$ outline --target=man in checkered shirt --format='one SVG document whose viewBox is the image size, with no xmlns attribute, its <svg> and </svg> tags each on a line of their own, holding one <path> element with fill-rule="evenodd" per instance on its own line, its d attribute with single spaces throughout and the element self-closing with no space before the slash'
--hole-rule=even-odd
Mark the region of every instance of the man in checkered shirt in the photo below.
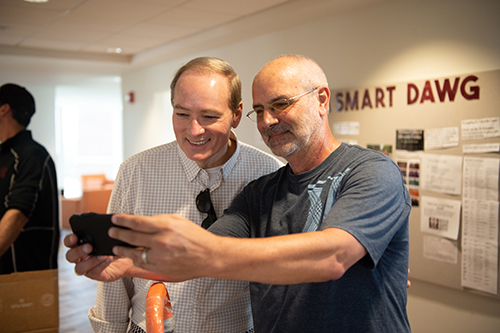
<svg viewBox="0 0 500 333">
<path fill-rule="evenodd" d="M 282 163 L 272 156 L 237 140 L 232 128 L 236 128 L 241 120 L 242 112 L 241 81 L 230 65 L 220 59 L 203 57 L 194 59 L 179 69 L 171 84 L 174 129 L 176 141 L 146 150 L 130 158 L 122 164 L 116 178 L 108 209 L 108 213 L 122 213 L 148 215 L 177 214 L 207 228 L 230 204 L 247 183 L 280 167 Z M 201 278 L 179 283 L 166 283 L 172 304 L 177 332 L 205 332 L 222 333 L 253 332 L 253 326 L 247 282 L 207 278 Z M 99 282 L 97 292 L 97 303 L 89 312 L 89 319 L 95 332 L 144 332 L 146 328 L 145 319 L 145 299 L 150 286 L 156 281 L 125 277 L 113 282 Z M 130 259 L 118 259 L 91 257 L 88 262 L 106 260 L 106 264 L 117 265 Z M 72 234 L 65 238 L 66 246 L 73 247 L 76 243 L 76 236 Z M 196 205 L 197 198 L 213 204 L 206 210 Z M 91 245 L 76 247 L 75 251 L 91 252 Z M 115 276 L 107 276 L 103 280 L 110 281 L 115 280 Z M 67 255 L 69 261 L 72 252 Z"/>
</svg>

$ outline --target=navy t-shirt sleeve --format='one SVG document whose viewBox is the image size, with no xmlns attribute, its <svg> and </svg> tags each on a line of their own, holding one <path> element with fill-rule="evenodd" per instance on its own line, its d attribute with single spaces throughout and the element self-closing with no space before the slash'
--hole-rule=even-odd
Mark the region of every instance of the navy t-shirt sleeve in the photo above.
<svg viewBox="0 0 500 333">
<path fill-rule="evenodd" d="M 406 220 L 402 216 L 410 209 L 406 190 L 399 170 L 392 162 L 380 159 L 375 161 L 363 163 L 354 168 L 346 178 L 342 190 L 335 203 L 326 217 L 320 229 L 326 229 L 332 227 L 343 229 L 351 234 L 364 246 L 369 255 L 363 259 L 363 265 L 372 268 L 377 264 L 390 242 Z"/>
</svg>

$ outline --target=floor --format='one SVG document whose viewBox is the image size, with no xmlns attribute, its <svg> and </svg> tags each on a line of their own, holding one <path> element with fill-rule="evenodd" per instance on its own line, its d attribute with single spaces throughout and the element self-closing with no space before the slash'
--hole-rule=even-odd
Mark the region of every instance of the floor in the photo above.
<svg viewBox="0 0 500 333">
<path fill-rule="evenodd" d="M 66 261 L 65 256 L 67 249 L 61 242 L 59 250 L 58 266 L 59 280 L 59 333 L 94 333 L 87 317 L 88 310 L 95 304 L 97 282 L 89 279 L 83 276 L 77 276 L 74 272 L 74 265 Z M 63 239 L 65 235 L 69 233 L 69 230 L 61 229 L 61 238 Z"/>
</svg>

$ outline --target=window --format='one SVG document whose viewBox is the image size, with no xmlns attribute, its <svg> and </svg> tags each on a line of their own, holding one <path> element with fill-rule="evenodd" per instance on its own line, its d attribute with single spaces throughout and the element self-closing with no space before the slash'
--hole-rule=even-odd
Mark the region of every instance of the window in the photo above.
<svg viewBox="0 0 500 333">
<path fill-rule="evenodd" d="M 123 158 L 122 135 L 122 105 L 120 80 L 103 80 L 77 86 L 56 86 L 56 153 L 58 157 L 58 178 L 64 190 L 65 197 L 77 197 L 81 195 L 81 174 L 95 174 L 104 173 L 108 179 L 114 179 Z"/>
</svg>

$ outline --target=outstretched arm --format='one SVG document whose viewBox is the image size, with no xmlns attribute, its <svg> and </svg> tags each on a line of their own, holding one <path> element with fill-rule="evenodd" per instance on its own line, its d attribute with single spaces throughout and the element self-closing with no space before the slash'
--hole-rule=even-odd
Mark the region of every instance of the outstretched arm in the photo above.
<svg viewBox="0 0 500 333">
<path fill-rule="evenodd" d="M 340 229 L 333 228 L 315 232 L 256 239 L 241 239 L 217 236 L 203 229 L 191 222 L 177 215 L 161 215 L 149 217 L 126 215 L 114 215 L 112 223 L 132 229 L 110 228 L 110 236 L 134 245 L 139 248 L 114 247 L 115 254 L 131 258 L 136 267 L 161 275 L 163 281 L 180 281 L 205 276 L 219 278 L 277 284 L 290 284 L 306 282 L 317 282 L 340 278 L 344 272 L 366 254 L 364 247 L 350 234 Z M 143 278 L 144 271 L 137 270 L 129 273 Z M 143 248 L 147 248 L 146 256 L 147 264 L 142 261 Z"/>
</svg>

